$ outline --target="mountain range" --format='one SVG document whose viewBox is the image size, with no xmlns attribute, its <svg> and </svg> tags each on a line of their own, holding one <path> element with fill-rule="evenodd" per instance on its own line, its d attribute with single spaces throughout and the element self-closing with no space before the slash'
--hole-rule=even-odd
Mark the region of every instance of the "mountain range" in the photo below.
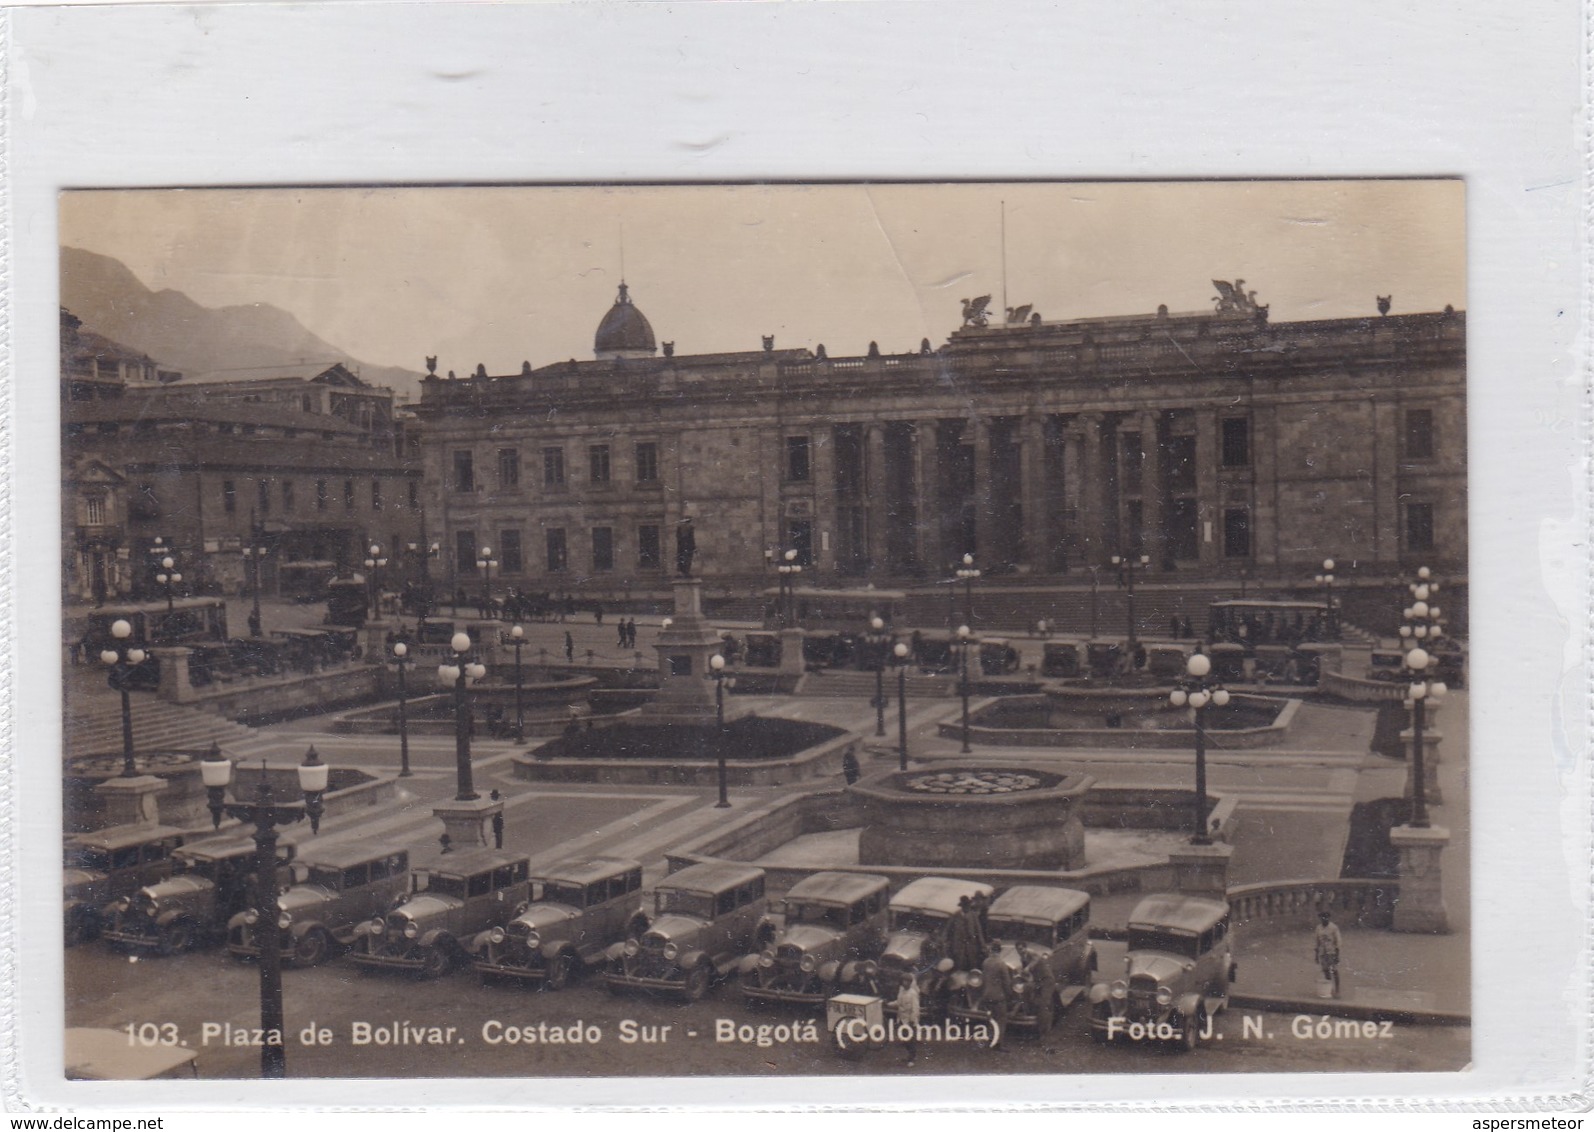
<svg viewBox="0 0 1594 1132">
<path fill-rule="evenodd" d="M 291 314 L 265 302 L 208 309 L 176 290 L 152 291 L 116 258 L 72 247 L 62 247 L 60 265 L 61 305 L 82 320 L 83 327 L 147 354 L 161 364 L 191 375 L 252 367 L 341 362 L 371 383 L 412 394 L 422 374 L 403 368 L 366 365 L 309 331 Z"/>
</svg>

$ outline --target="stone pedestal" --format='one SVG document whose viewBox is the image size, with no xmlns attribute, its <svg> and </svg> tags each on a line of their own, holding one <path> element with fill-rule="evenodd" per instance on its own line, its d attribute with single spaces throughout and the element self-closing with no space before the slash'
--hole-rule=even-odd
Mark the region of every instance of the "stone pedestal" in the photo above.
<svg viewBox="0 0 1594 1132">
<path fill-rule="evenodd" d="M 711 673 L 710 659 L 721 651 L 723 642 L 720 635 L 702 613 L 701 597 L 702 581 L 697 578 L 677 578 L 674 582 L 675 609 L 669 626 L 661 631 L 655 643 L 659 667 L 659 693 L 639 710 L 639 723 L 713 727 L 717 719 L 716 688 Z M 747 713 L 746 709 L 734 706 L 727 694 L 724 709 L 726 721 Z"/>
<path fill-rule="evenodd" d="M 1187 844 L 1170 853 L 1170 862 L 1173 866 L 1175 887 L 1180 893 L 1226 899 L 1228 869 L 1234 850 L 1227 844 L 1216 843 L 1208 845 Z"/>
<path fill-rule="evenodd" d="M 510 628 L 508 624 L 492 619 L 477 619 L 473 618 L 462 626 L 473 636 L 477 643 L 477 654 L 482 664 L 495 668 L 507 663 L 513 665 L 513 648 L 503 643 L 504 636 Z M 583 661 L 583 656 L 579 651 L 573 660 L 578 663 Z M 526 656 L 523 645 L 522 658 L 524 664 Z"/>
<path fill-rule="evenodd" d="M 1400 894 L 1394 910 L 1393 927 L 1394 931 L 1435 934 L 1449 933 L 1450 928 L 1442 890 L 1442 852 L 1450 840 L 1448 831 L 1440 827 L 1418 828 L 1407 825 L 1391 829 L 1390 843 L 1399 853 Z"/>
<path fill-rule="evenodd" d="M 128 824 L 157 824 L 160 819 L 157 795 L 168 788 L 166 781 L 155 775 L 112 778 L 93 788 L 102 805 L 105 824 L 114 826 Z"/>
<path fill-rule="evenodd" d="M 163 647 L 150 650 L 159 661 L 159 674 L 158 697 L 165 701 L 179 703 L 192 702 L 196 697 L 190 678 L 189 661 L 193 650 L 183 647 Z"/>
<path fill-rule="evenodd" d="M 1430 805 L 1441 805 L 1443 801 L 1438 772 L 1441 759 L 1440 745 L 1443 734 L 1425 725 L 1423 749 L 1425 797 Z M 1406 754 L 1408 766 L 1406 779 L 1405 796 L 1409 799 L 1413 794 L 1413 774 L 1415 767 L 1411 756 L 1414 745 L 1414 731 L 1407 730 L 1400 733 L 1400 741 Z"/>
<path fill-rule="evenodd" d="M 485 798 L 468 801 L 453 800 L 434 806 L 433 815 L 442 820 L 448 837 L 450 850 L 456 850 L 492 846 L 491 823 L 494 816 L 503 813 L 504 801 Z"/>
<path fill-rule="evenodd" d="M 365 661 L 376 663 L 383 663 L 388 659 L 389 647 L 387 640 L 388 634 L 396 630 L 396 624 L 385 620 L 367 620 L 361 632 L 361 645 Z"/>
<path fill-rule="evenodd" d="M 778 632 L 781 650 L 779 670 L 782 674 L 802 676 L 806 670 L 803 651 L 804 647 L 805 631 L 799 628 L 787 628 Z"/>
</svg>

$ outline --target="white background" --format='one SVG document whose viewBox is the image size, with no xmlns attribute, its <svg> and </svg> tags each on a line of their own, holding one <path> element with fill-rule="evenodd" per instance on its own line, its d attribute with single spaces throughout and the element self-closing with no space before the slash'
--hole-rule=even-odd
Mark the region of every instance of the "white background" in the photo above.
<svg viewBox="0 0 1594 1132">
<path fill-rule="evenodd" d="M 690 1080 L 534 1091 L 510 1081 L 406 1082 L 399 1092 L 366 1083 L 293 1082 L 292 1103 L 335 1105 L 452 1100 L 518 1106 L 551 1099 L 768 1105 L 833 1102 L 1305 1101 L 1314 1098 L 1550 1098 L 1588 1080 L 1589 789 L 1587 776 L 1585 362 L 1584 29 L 1575 3 L 1352 3 L 1292 5 L 1272 1 L 1215 4 L 869 3 L 490 5 L 362 4 L 28 8 L 5 12 L 9 396 L 9 627 L 10 882 L 21 897 L 1 959 L 21 1030 L 6 1086 L 34 1104 L 262 1103 L 268 1096 L 252 1083 L 210 1083 L 182 1093 L 66 1086 L 59 1079 L 59 721 L 56 490 L 57 319 L 55 194 L 61 187 L 462 182 L 1460 175 L 1468 180 L 1474 900 L 1476 1066 L 1465 1074 L 1408 1076 L 1001 1078 L 940 1084 L 879 1078 L 810 1082 L 774 1079 Z"/>
</svg>

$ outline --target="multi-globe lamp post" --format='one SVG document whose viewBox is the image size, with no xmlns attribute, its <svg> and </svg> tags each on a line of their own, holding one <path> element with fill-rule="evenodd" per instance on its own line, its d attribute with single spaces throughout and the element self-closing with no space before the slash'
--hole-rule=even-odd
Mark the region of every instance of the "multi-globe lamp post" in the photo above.
<svg viewBox="0 0 1594 1132">
<path fill-rule="evenodd" d="M 781 628 L 792 628 L 794 623 L 794 592 L 796 579 L 803 569 L 802 564 L 797 561 L 798 553 L 796 549 L 785 549 L 776 567 L 778 578 Z"/>
<path fill-rule="evenodd" d="M 724 656 L 716 653 L 710 659 L 710 675 L 715 680 L 716 722 L 717 727 L 715 739 L 717 768 L 718 798 L 714 808 L 729 808 L 726 755 L 727 737 L 725 730 L 724 697 L 727 687 L 735 688 L 735 677 L 727 670 Z"/>
<path fill-rule="evenodd" d="M 1170 703 L 1177 708 L 1187 706 L 1193 709 L 1195 729 L 1195 800 L 1193 845 L 1211 845 L 1211 838 L 1206 827 L 1208 807 L 1207 802 L 1205 713 L 1209 706 L 1223 707 L 1230 702 L 1230 693 L 1211 678 L 1211 660 L 1205 654 L 1197 653 L 1187 659 L 1185 676 L 1169 694 Z"/>
<path fill-rule="evenodd" d="M 164 587 L 169 613 L 174 610 L 174 586 L 182 581 L 182 574 L 174 570 L 175 562 L 171 556 L 161 558 L 161 572 L 157 573 L 155 580 Z"/>
<path fill-rule="evenodd" d="M 381 601 L 380 571 L 387 565 L 388 559 L 382 555 L 380 544 L 372 543 L 368 548 L 368 553 L 363 563 L 368 572 L 369 584 L 368 582 L 369 595 L 368 600 L 373 617 L 380 619 L 382 614 Z"/>
<path fill-rule="evenodd" d="M 869 653 L 869 662 L 876 676 L 873 706 L 876 710 L 876 737 L 885 737 L 885 710 L 884 673 L 891 646 L 891 636 L 887 632 L 884 620 L 878 614 L 870 618 L 870 631 L 865 638 Z"/>
<path fill-rule="evenodd" d="M 479 662 L 467 660 L 467 655 L 472 649 L 473 643 L 469 635 L 462 631 L 454 634 L 450 641 L 450 647 L 456 655 L 454 664 L 444 663 L 438 667 L 439 681 L 445 687 L 451 687 L 454 694 L 457 791 L 455 801 L 476 801 L 479 797 L 473 787 L 470 740 L 471 720 L 468 692 L 469 686 L 486 675 L 486 667 Z"/>
<path fill-rule="evenodd" d="M 1150 555 L 1113 555 L 1109 561 L 1117 569 L 1119 577 L 1119 585 L 1125 589 L 1127 613 L 1127 634 L 1126 647 L 1129 663 L 1132 668 L 1138 643 L 1134 610 L 1134 595 L 1135 573 L 1150 565 Z"/>
<path fill-rule="evenodd" d="M 484 612 L 489 611 L 491 606 L 491 571 L 500 564 L 492 556 L 492 548 L 484 546 L 480 550 L 476 564 L 479 569 L 483 570 L 483 595 L 482 599 Z"/>
<path fill-rule="evenodd" d="M 897 642 L 892 649 L 892 653 L 898 677 L 898 728 L 899 770 L 906 771 L 908 767 L 907 718 L 906 707 L 906 678 L 911 650 L 906 643 Z"/>
<path fill-rule="evenodd" d="M 250 529 L 250 543 L 240 549 L 249 572 L 251 586 L 252 606 L 251 615 L 248 621 L 251 637 L 260 637 L 263 632 L 261 607 L 262 569 L 263 559 L 268 551 L 253 512 L 251 512 Z"/>
<path fill-rule="evenodd" d="M 1337 638 L 1335 609 L 1333 595 L 1335 560 L 1327 557 L 1322 564 L 1322 572 L 1315 576 L 1315 583 L 1323 588 L 1324 594 L 1325 622 L 1325 635 L 1330 640 Z"/>
<path fill-rule="evenodd" d="M 956 576 L 964 585 L 964 625 L 972 626 L 973 621 L 972 588 L 975 581 L 981 576 L 981 572 L 975 565 L 974 556 L 970 553 L 964 553 L 956 570 Z"/>
<path fill-rule="evenodd" d="M 269 1080 L 286 1077 L 285 1030 L 281 974 L 281 933 L 291 925 L 289 914 L 278 907 L 277 880 L 278 826 L 292 824 L 309 817 L 313 834 L 318 831 L 330 769 L 311 746 L 296 771 L 303 798 L 300 802 L 278 803 L 274 800 L 263 759 L 254 802 L 226 801 L 225 792 L 232 779 L 233 764 L 214 744 L 200 766 L 214 827 L 218 828 L 224 815 L 254 826 L 256 887 L 255 928 L 259 942 L 261 1034 L 266 1038 L 261 1047 L 261 1076 Z"/>
<path fill-rule="evenodd" d="M 515 693 L 515 716 L 514 739 L 517 743 L 524 742 L 524 727 L 522 665 L 522 649 L 526 643 L 524 628 L 516 623 L 510 630 L 510 640 L 515 652 L 514 671 Z"/>
<path fill-rule="evenodd" d="M 398 721 L 401 747 L 401 764 L 400 777 L 412 776 L 409 760 L 409 750 L 407 728 L 407 694 L 406 671 L 414 662 L 408 655 L 408 645 L 403 641 L 397 641 L 391 649 L 398 675 L 399 707 Z"/>
<path fill-rule="evenodd" d="M 1403 644 L 1409 644 L 1404 663 L 1410 678 L 1407 702 L 1412 711 L 1413 737 L 1411 815 L 1409 824 L 1415 828 L 1428 828 L 1430 824 L 1426 801 L 1425 705 L 1440 700 L 1449 692 L 1447 684 L 1429 671 L 1437 665 L 1437 657 L 1429 650 L 1442 635 L 1439 606 L 1430 602 L 1440 587 L 1432 581 L 1430 568 L 1421 567 L 1416 581 L 1408 586 L 1414 601 L 1403 612 L 1404 621 L 1399 630 Z"/>
<path fill-rule="evenodd" d="M 100 659 L 110 670 L 108 677 L 109 686 L 120 693 L 123 748 L 123 777 L 136 777 L 135 759 L 129 685 L 133 668 L 143 663 L 146 658 L 145 649 L 130 645 L 132 627 L 128 621 L 119 619 L 110 626 L 110 633 L 117 644 L 101 651 Z"/>
<path fill-rule="evenodd" d="M 972 640 L 972 632 L 969 626 L 965 624 L 959 626 L 956 632 L 956 636 L 960 651 L 959 687 L 962 707 L 961 722 L 961 753 L 967 754 L 972 752 L 970 741 L 970 678 L 969 657 Z"/>
</svg>

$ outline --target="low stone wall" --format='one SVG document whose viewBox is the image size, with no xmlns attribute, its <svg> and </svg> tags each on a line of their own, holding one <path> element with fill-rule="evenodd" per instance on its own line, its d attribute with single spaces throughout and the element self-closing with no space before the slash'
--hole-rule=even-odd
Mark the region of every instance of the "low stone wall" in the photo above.
<svg viewBox="0 0 1594 1132">
<path fill-rule="evenodd" d="M 1384 929 L 1392 927 L 1394 909 L 1399 900 L 1400 886 L 1398 879 L 1376 879 L 1300 880 L 1262 883 L 1229 888 L 1228 897 L 1234 926 L 1246 928 L 1248 934 L 1315 928 L 1319 911 L 1330 910 L 1339 925 Z"/>
<path fill-rule="evenodd" d="M 1351 677 L 1335 671 L 1323 671 L 1320 681 L 1320 688 L 1324 693 L 1352 702 L 1363 703 L 1402 702 L 1407 696 L 1407 683 L 1396 681 L 1380 681 Z"/>
<path fill-rule="evenodd" d="M 718 785 L 717 763 L 712 761 L 679 763 L 648 759 L 538 759 L 534 751 L 514 756 L 514 773 L 517 778 L 534 781 L 604 784 L 637 784 L 704 788 Z M 733 786 L 777 786 L 841 776 L 846 755 L 859 758 L 861 738 L 855 734 L 846 733 L 807 749 L 790 759 L 772 760 L 727 760 L 727 782 Z"/>
<path fill-rule="evenodd" d="M 297 716 L 315 714 L 377 701 L 384 696 L 383 668 L 377 665 L 350 664 L 309 674 L 299 673 L 286 676 L 257 677 L 245 682 L 214 686 L 196 692 L 188 703 L 242 723 L 259 724 Z"/>
<path fill-rule="evenodd" d="M 1061 749 L 1158 750 L 1194 748 L 1195 735 L 1194 728 L 1157 730 L 1134 728 L 1073 729 L 1069 728 L 1006 728 L 975 725 L 969 728 L 970 743 L 987 746 L 1054 747 Z M 1218 730 L 1207 728 L 1209 749 L 1255 749 L 1271 747 L 1280 743 L 1300 706 L 1299 699 L 1287 699 L 1271 724 L 1262 727 Z M 962 731 L 960 718 L 938 724 L 939 735 L 948 739 L 960 739 Z M 1236 700 L 1247 698 L 1268 698 L 1235 696 Z"/>
</svg>

